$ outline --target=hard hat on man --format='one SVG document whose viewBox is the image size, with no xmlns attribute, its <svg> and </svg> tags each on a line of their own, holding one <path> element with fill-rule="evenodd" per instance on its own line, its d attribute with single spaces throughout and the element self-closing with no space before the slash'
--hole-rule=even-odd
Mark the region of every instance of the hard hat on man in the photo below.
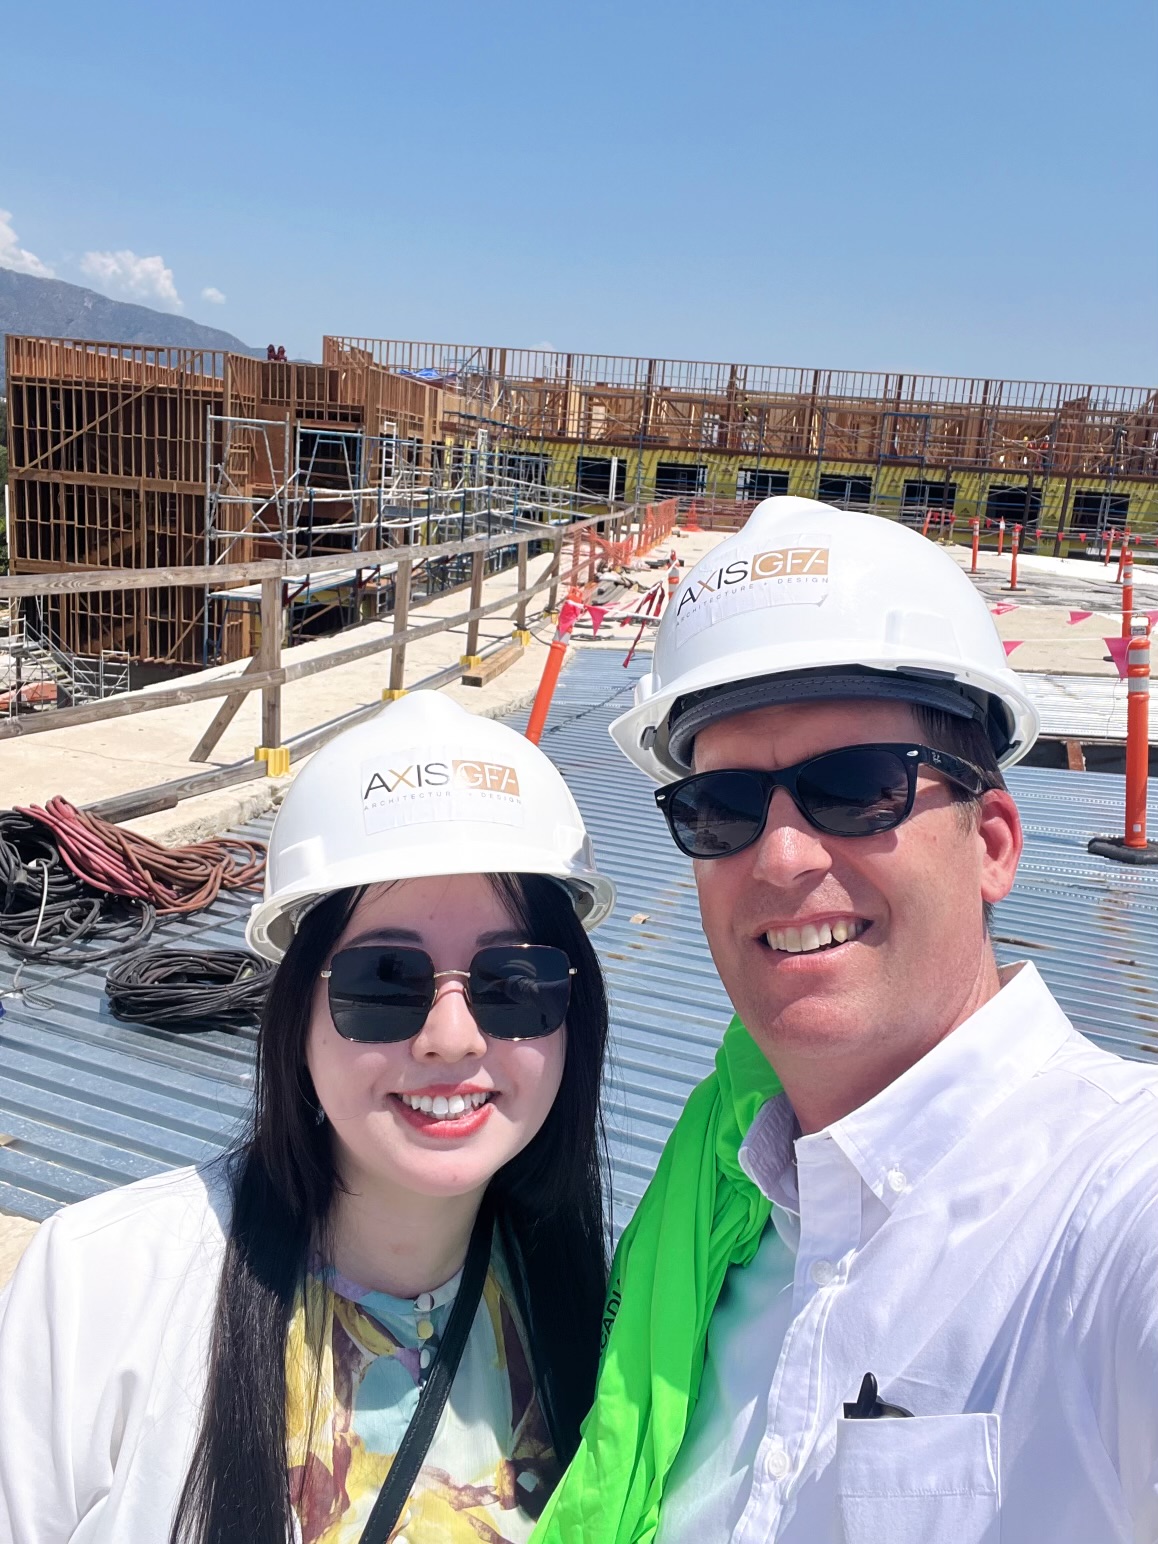
<svg viewBox="0 0 1158 1544">
<path fill-rule="evenodd" d="M 678 587 L 658 629 L 651 671 L 636 685 L 634 705 L 611 725 L 611 734 L 627 758 L 658 782 L 670 782 L 689 773 L 695 734 L 719 718 L 776 703 L 890 697 L 984 723 L 1000 764 L 1008 767 L 1026 754 L 1039 732 L 1038 713 L 1011 668 L 984 599 L 947 552 L 897 522 L 796 497 L 775 497 L 759 504 L 743 527 L 700 561 Z"/>
</svg>

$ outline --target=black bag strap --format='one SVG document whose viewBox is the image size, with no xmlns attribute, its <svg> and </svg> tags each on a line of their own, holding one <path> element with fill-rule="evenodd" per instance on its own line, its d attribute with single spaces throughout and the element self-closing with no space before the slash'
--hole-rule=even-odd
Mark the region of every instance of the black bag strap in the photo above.
<svg viewBox="0 0 1158 1544">
<path fill-rule="evenodd" d="M 360 1538 L 360 1544 L 387 1544 L 416 1480 L 433 1439 L 452 1386 L 479 1303 L 489 1267 L 494 1223 L 492 1204 L 489 1195 L 484 1198 L 473 1228 L 459 1288 L 449 1315 L 446 1328 L 413 1415 Z"/>
</svg>

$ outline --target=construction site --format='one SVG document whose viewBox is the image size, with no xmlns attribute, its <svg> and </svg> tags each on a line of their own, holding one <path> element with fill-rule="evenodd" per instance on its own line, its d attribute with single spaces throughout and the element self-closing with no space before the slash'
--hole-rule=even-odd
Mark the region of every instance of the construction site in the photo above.
<svg viewBox="0 0 1158 1544">
<path fill-rule="evenodd" d="M 670 846 L 644 780 L 623 767 L 605 731 L 648 666 L 656 626 L 685 576 L 767 498 L 795 494 L 905 524 L 946 550 L 978 588 L 1044 729 L 1031 759 L 1010 775 L 1029 839 L 1014 893 L 998 907 L 993 939 L 1001 962 L 1031 955 L 1077 1026 L 1129 1058 L 1158 1056 L 1158 868 L 1112 862 L 1089 851 L 1091 840 L 1123 837 L 1127 803 L 1158 819 L 1151 769 L 1158 773 L 1158 733 L 1139 734 L 1126 654 L 1158 618 L 1158 393 L 1156 389 L 790 369 L 328 336 L 314 364 L 181 349 L 10 336 L 7 500 L 10 573 L 0 579 L 0 751 L 5 791 L 0 846 L 9 899 L 0 939 L 0 1277 L 39 1221 L 70 1201 L 219 1151 L 251 1098 L 257 985 L 240 936 L 276 806 L 302 763 L 333 736 L 421 686 L 523 729 L 551 671 L 560 672 L 532 727 L 569 781 L 621 899 L 597 943 L 611 986 L 617 1067 L 609 1098 L 616 1227 L 629 1218 L 690 1088 L 709 1070 L 728 1007 L 698 922 L 690 864 Z M 111 959 L 162 950 L 223 952 L 235 961 L 218 1022 L 127 1019 L 107 977 Z M 84 855 L 95 844 L 119 879 L 96 889 Z M 173 865 L 189 882 L 173 901 Z"/>
<path fill-rule="evenodd" d="M 740 519 L 762 498 L 791 493 L 936 529 L 966 543 L 976 518 L 988 547 L 1000 527 L 1021 524 L 1023 550 L 1099 558 L 1114 533 L 1128 534 L 1140 562 L 1158 557 L 1158 397 L 1152 389 L 752 366 L 326 336 L 320 365 L 262 361 L 236 354 L 14 337 L 8 339 L 10 571 L 23 575 L 92 568 L 153 569 L 309 557 L 433 543 L 676 497 L 722 526 Z M 256 598 L 238 588 L 171 589 L 160 583 L 134 594 L 58 597 L 25 611 L 24 626 L 98 677 L 102 658 L 114 688 L 127 660 L 189 669 L 250 655 L 259 629 Z M 308 573 L 286 594 L 287 624 L 294 637 L 338 628 L 393 607 L 391 575 L 352 556 L 348 569 L 317 587 Z M 422 575 L 432 592 L 465 578 L 446 567 Z"/>
</svg>

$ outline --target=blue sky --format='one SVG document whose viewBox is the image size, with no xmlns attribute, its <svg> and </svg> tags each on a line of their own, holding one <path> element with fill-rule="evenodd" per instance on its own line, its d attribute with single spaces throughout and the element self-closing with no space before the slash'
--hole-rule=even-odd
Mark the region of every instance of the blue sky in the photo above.
<svg viewBox="0 0 1158 1544">
<path fill-rule="evenodd" d="M 5 152 L 0 163 L 0 260 L 221 325 L 257 346 L 272 340 L 314 358 L 324 331 L 773 363 L 1145 384 L 1158 378 L 1158 138 L 1154 131 L 1157 14 L 1150 0 L 667 0 L 594 0 L 565 6 L 550 0 L 340 0 L 336 5 L 205 0 L 194 6 L 68 0 L 9 8 L 3 28 Z"/>
</svg>

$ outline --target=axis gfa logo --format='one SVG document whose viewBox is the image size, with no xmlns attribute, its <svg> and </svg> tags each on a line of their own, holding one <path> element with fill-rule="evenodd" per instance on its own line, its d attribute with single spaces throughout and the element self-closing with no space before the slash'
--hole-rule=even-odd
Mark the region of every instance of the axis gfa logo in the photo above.
<svg viewBox="0 0 1158 1544">
<path fill-rule="evenodd" d="M 796 590 L 828 586 L 829 549 L 822 547 L 796 546 L 766 551 L 736 560 L 702 577 L 694 576 L 677 603 L 676 620 L 684 618 L 685 612 L 741 586 L 748 587 L 760 582 L 772 582 L 777 588 Z"/>
<path fill-rule="evenodd" d="M 516 770 L 508 765 L 470 759 L 411 761 L 401 766 L 373 770 L 364 789 L 363 800 L 368 803 L 374 795 L 420 794 L 446 790 L 469 790 L 520 798 L 520 789 Z"/>
</svg>

